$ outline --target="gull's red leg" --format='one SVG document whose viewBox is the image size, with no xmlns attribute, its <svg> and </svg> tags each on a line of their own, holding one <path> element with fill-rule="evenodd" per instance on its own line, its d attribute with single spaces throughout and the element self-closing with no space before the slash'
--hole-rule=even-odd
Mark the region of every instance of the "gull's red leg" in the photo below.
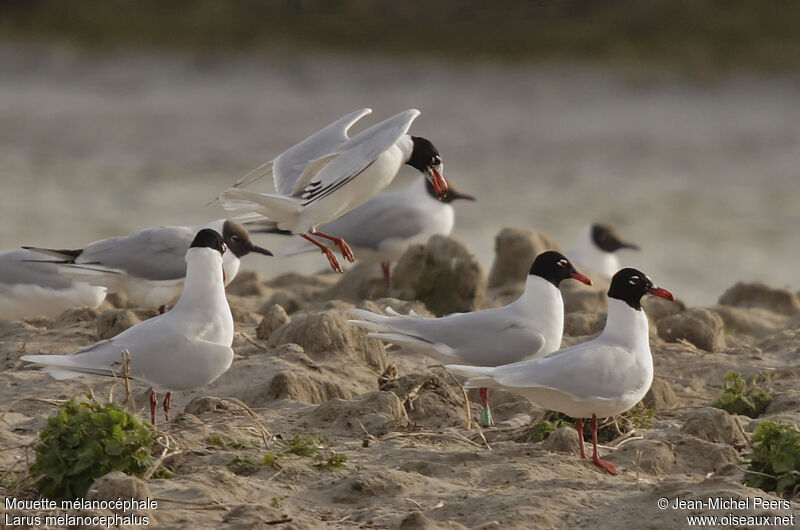
<svg viewBox="0 0 800 530">
<path fill-rule="evenodd" d="M 344 272 L 337 260 L 332 250 L 322 243 L 314 239 L 307 234 L 300 234 L 300 236 L 307 240 L 319 248 L 323 254 L 325 254 L 329 261 L 331 267 L 334 271 L 339 272 Z"/>
<path fill-rule="evenodd" d="M 600 459 L 598 455 L 597 429 L 598 425 L 597 416 L 593 413 L 591 423 L 592 435 L 592 439 L 594 447 L 593 458 L 593 462 L 598 466 L 602 468 L 612 475 L 616 475 L 617 473 L 615 466 L 611 463 Z"/>
<path fill-rule="evenodd" d="M 584 423 L 582 418 L 576 418 L 576 429 L 578 433 L 579 439 L 580 454 L 582 459 L 586 458 L 584 447 Z"/>
<path fill-rule="evenodd" d="M 150 401 L 151 417 L 151 421 L 152 425 L 156 425 L 156 408 L 158 404 L 157 394 L 155 391 L 151 391 Z"/>
<path fill-rule="evenodd" d="M 479 391 L 482 400 L 483 410 L 483 426 L 486 427 L 493 426 L 494 424 L 489 407 L 488 398 L 489 393 L 488 388 L 480 388 Z"/>
<path fill-rule="evenodd" d="M 165 414 L 165 418 L 168 423 L 169 421 L 169 413 L 170 409 L 172 392 L 167 392 L 163 403 L 163 407 Z"/>
<path fill-rule="evenodd" d="M 310 232 L 314 235 L 328 239 L 332 241 L 336 244 L 340 251 L 342 256 L 346 259 L 351 263 L 355 261 L 355 257 L 349 245 L 342 238 L 317 231 Z"/>
<path fill-rule="evenodd" d="M 383 274 L 386 284 L 387 288 L 391 288 L 392 286 L 391 266 L 391 262 L 381 262 L 381 266 Z"/>
</svg>

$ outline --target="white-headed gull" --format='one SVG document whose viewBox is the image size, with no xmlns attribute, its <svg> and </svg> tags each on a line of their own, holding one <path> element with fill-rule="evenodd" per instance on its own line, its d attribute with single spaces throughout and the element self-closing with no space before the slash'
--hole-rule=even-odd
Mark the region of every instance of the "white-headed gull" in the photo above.
<svg viewBox="0 0 800 530">
<path fill-rule="evenodd" d="M 48 263 L 38 263 L 48 257 L 29 250 L 17 250 L 0 254 L 0 320 L 16 320 L 27 317 L 40 316 L 55 318 L 67 309 L 85 306 L 95 308 L 101 304 L 105 297 L 107 289 L 101 286 L 93 286 L 59 274 L 58 266 Z"/>
<path fill-rule="evenodd" d="M 349 320 L 350 323 L 370 330 L 370 337 L 407 345 L 431 355 L 444 362 L 458 362 L 481 366 L 497 366 L 548 354 L 560 348 L 564 323 L 564 309 L 562 297 L 558 288 L 561 281 L 570 278 L 592 285 L 590 279 L 578 272 L 564 255 L 555 251 L 548 251 L 538 255 L 532 264 L 523 293 L 518 299 L 503 307 L 450 315 L 439 318 L 424 318 L 415 314 L 401 315 L 387 308 L 391 316 L 384 316 L 361 309 L 351 309 L 351 314 L 364 320 Z M 492 424 L 488 401 L 488 390 L 482 387 L 480 392 L 484 408 L 483 419 L 486 426 Z"/>
<path fill-rule="evenodd" d="M 247 230 L 241 225 L 230 220 L 220 219 L 197 227 L 181 226 L 161 226 L 147 229 L 130 235 L 110 238 L 94 242 L 81 249 L 64 250 L 24 247 L 58 258 L 62 273 L 91 284 L 106 286 L 110 292 L 124 292 L 134 306 L 164 309 L 181 295 L 187 267 L 185 256 L 190 244 L 198 231 L 203 228 L 210 228 L 221 234 L 229 250 L 223 257 L 224 279 L 226 285 L 236 277 L 240 264 L 240 258 L 251 252 L 272 255 L 270 251 L 253 244 Z"/>
<path fill-rule="evenodd" d="M 221 235 L 212 229 L 203 229 L 198 232 L 185 255 L 187 266 L 184 288 L 179 300 L 171 311 L 144 321 L 128 329 L 111 339 L 105 340 L 67 355 L 27 355 L 20 358 L 25 361 L 39 364 L 56 379 L 67 379 L 87 374 L 122 378 L 123 351 L 127 351 L 130 359 L 129 377 L 152 386 L 151 419 L 155 424 L 155 411 L 157 404 L 157 392 L 167 392 L 164 402 L 164 410 L 168 421 L 171 392 L 198 388 L 211 383 L 228 369 L 233 359 L 232 341 L 234 329 L 232 315 L 226 299 L 223 280 L 223 257 L 226 247 Z"/>
<path fill-rule="evenodd" d="M 582 227 L 574 244 L 565 254 L 578 266 L 601 274 L 606 278 L 611 278 L 620 268 L 619 260 L 615 252 L 623 248 L 639 250 L 638 245 L 623 239 L 614 227 L 606 224 L 594 223 L 593 224 Z"/>
<path fill-rule="evenodd" d="M 432 235 L 449 235 L 453 229 L 455 218 L 452 202 L 458 200 L 476 200 L 473 196 L 456 191 L 451 184 L 445 198 L 439 199 L 432 184 L 425 178 L 420 178 L 412 183 L 407 189 L 378 195 L 338 218 L 319 227 L 322 232 L 333 234 L 346 240 L 357 256 L 358 261 L 370 263 L 380 263 L 387 286 L 391 286 L 391 263 L 397 261 L 410 245 L 426 243 Z M 318 250 L 309 243 L 305 242 L 281 250 L 277 253 L 283 257 L 295 255 Z M 267 229 L 255 229 L 249 226 L 251 233 L 265 232 L 291 234 L 291 232 L 278 230 L 275 222 L 266 222 Z M 331 241 L 328 246 L 334 246 Z"/>
<path fill-rule="evenodd" d="M 277 222 L 277 227 L 299 235 L 318 247 L 327 257 L 332 268 L 340 273 L 342 270 L 332 250 L 312 236 L 328 239 L 335 243 L 346 260 L 354 262 L 354 255 L 344 238 L 317 230 L 321 225 L 333 220 L 370 199 L 393 180 L 403 164 L 408 164 L 422 172 L 433 185 L 438 196 L 446 197 L 447 183 L 442 175 L 443 166 L 440 154 L 429 140 L 407 134 L 412 122 L 420 113 L 415 109 L 406 110 L 367 129 L 350 138 L 347 133 L 353 124 L 372 110 L 365 108 L 346 115 L 245 176 L 220 196 L 223 207 L 229 210 L 262 216 Z M 248 191 L 239 188 L 272 173 L 277 194 L 267 194 Z"/>
<path fill-rule="evenodd" d="M 641 307 L 641 299 L 646 293 L 673 301 L 673 295 L 665 289 L 656 287 L 644 273 L 632 268 L 625 268 L 614 274 L 608 293 L 608 313 L 604 331 L 593 340 L 560 350 L 543 357 L 496 367 L 480 366 L 448 365 L 447 369 L 468 378 L 464 386 L 498 388 L 519 394 L 548 409 L 558 411 L 575 418 L 579 436 L 581 457 L 586 459 L 583 443 L 583 418 L 591 417 L 592 440 L 594 445 L 593 462 L 611 474 L 616 474 L 615 465 L 599 459 L 597 445 L 597 417 L 610 417 L 628 410 L 641 400 L 649 389 L 653 379 L 653 363 L 649 345 L 648 320 Z"/>
</svg>

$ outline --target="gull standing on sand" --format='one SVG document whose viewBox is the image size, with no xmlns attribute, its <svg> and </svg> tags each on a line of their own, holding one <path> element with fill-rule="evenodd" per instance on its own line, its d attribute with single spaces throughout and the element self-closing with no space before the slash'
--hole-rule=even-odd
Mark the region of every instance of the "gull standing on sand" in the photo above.
<svg viewBox="0 0 800 530">
<path fill-rule="evenodd" d="M 98 307 L 105 298 L 107 289 L 101 286 L 93 286 L 59 274 L 58 265 L 36 262 L 47 258 L 43 255 L 29 250 L 17 250 L 0 254 L 0 320 L 16 320 L 28 317 L 41 316 L 54 319 L 67 309 L 86 306 L 94 308 Z"/>
<path fill-rule="evenodd" d="M 626 268 L 617 272 L 612 279 L 608 294 L 608 313 L 605 328 L 597 338 L 550 354 L 540 358 L 496 367 L 453 365 L 445 366 L 448 370 L 466 377 L 465 387 L 485 387 L 502 389 L 519 394 L 547 409 L 561 412 L 575 418 L 579 437 L 581 458 L 586 458 L 583 440 L 583 418 L 591 417 L 592 442 L 594 446 L 593 462 L 613 475 L 617 474 L 615 466 L 598 458 L 597 417 L 610 417 L 627 411 L 642 399 L 650 387 L 653 379 L 653 363 L 649 344 L 648 321 L 641 307 L 641 298 L 648 293 L 674 302 L 674 296 L 665 289 L 656 287 L 644 273 L 632 268 Z"/>
<path fill-rule="evenodd" d="M 226 285 L 234 279 L 240 266 L 240 258 L 252 252 L 272 256 L 271 252 L 253 244 L 247 230 L 241 225 L 230 220 L 219 219 L 198 227 L 178 226 L 161 226 L 148 229 L 126 236 L 114 237 L 94 242 L 81 249 L 61 250 L 32 247 L 23 247 L 60 259 L 52 262 L 61 266 L 61 272 L 75 279 L 107 287 L 110 292 L 123 292 L 128 296 L 130 303 L 138 307 L 160 308 L 163 313 L 166 305 L 173 303 L 181 294 L 187 269 L 186 252 L 197 232 L 203 228 L 210 228 L 221 234 L 228 248 L 223 258 L 223 278 Z"/>
<path fill-rule="evenodd" d="M 338 218 L 319 227 L 323 232 L 337 235 L 348 242 L 357 255 L 359 261 L 370 263 L 380 263 L 387 286 L 391 288 L 391 263 L 397 261 L 410 245 L 426 243 L 432 235 L 449 235 L 453 229 L 455 218 L 452 202 L 458 200 L 475 201 L 474 197 L 449 187 L 446 197 L 439 199 L 431 182 L 425 178 L 417 180 L 404 190 L 378 195 Z M 317 250 L 309 243 L 300 243 L 277 252 L 282 257 L 291 256 Z M 269 222 L 267 229 L 249 229 L 253 233 L 292 233 L 277 229 L 277 223 Z"/>
<path fill-rule="evenodd" d="M 344 237 L 319 231 L 318 226 L 335 219 L 370 199 L 393 180 L 404 163 L 421 171 L 431 183 L 440 199 L 446 197 L 448 186 L 442 175 L 443 166 L 440 154 L 429 140 L 407 134 L 408 129 L 420 112 L 415 109 L 409 109 L 371 127 L 350 138 L 347 133 L 353 124 L 372 111 L 365 108 L 346 115 L 248 174 L 220 195 L 223 207 L 229 210 L 262 216 L 277 222 L 277 228 L 299 235 L 317 247 L 327 257 L 332 268 L 338 272 L 343 272 L 332 250 L 312 236 L 317 236 L 334 242 L 344 258 L 351 262 L 356 258 Z M 271 173 L 277 194 L 265 194 L 239 189 Z"/>
<path fill-rule="evenodd" d="M 155 410 L 158 403 L 157 392 L 166 392 L 163 407 L 168 422 L 171 396 L 172 391 L 189 390 L 207 385 L 224 373 L 233 361 L 232 341 L 234 329 L 232 315 L 226 299 L 223 278 L 223 256 L 226 246 L 221 235 L 212 229 L 203 229 L 198 232 L 185 255 L 187 266 L 184 288 L 179 300 L 171 311 L 144 321 L 128 329 L 111 339 L 105 340 L 67 355 L 25 355 L 20 360 L 39 364 L 56 379 L 68 379 L 87 374 L 114 377 L 123 377 L 123 350 L 129 354 L 129 378 L 151 385 L 151 420 L 155 425 Z"/>
<path fill-rule="evenodd" d="M 389 317 L 361 309 L 352 309 L 349 313 L 364 320 L 349 320 L 350 323 L 370 330 L 368 336 L 392 342 L 406 344 L 444 360 L 483 366 L 497 366 L 548 354 L 560 348 L 564 323 L 564 306 L 559 288 L 560 281 L 571 278 L 591 286 L 589 278 L 578 272 L 565 256 L 555 251 L 547 251 L 537 256 L 530 269 L 523 294 L 517 299 L 506 306 L 467 313 L 459 313 L 439 318 L 425 318 L 415 314 L 401 315 L 388 308 Z M 488 389 L 481 387 L 480 392 L 483 404 L 483 423 L 488 426 L 492 424 L 488 400 Z"/>
<path fill-rule="evenodd" d="M 599 223 L 593 223 L 582 228 L 573 247 L 566 252 L 567 256 L 578 266 L 601 274 L 606 278 L 611 278 L 620 268 L 619 260 L 615 252 L 623 248 L 639 250 L 639 246 L 622 238 L 613 226 Z"/>
</svg>

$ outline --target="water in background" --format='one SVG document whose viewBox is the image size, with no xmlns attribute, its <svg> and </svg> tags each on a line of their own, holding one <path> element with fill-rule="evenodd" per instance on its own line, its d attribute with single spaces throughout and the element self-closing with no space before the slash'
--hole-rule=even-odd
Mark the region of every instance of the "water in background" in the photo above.
<svg viewBox="0 0 800 530">
<path fill-rule="evenodd" d="M 479 197 L 477 203 L 457 203 L 456 236 L 464 240 L 489 270 L 493 256 L 494 235 L 504 226 L 533 227 L 546 231 L 568 246 L 581 226 L 595 220 L 611 222 L 643 251 L 622 253 L 623 264 L 637 267 L 690 304 L 711 304 L 737 280 L 756 280 L 797 290 L 800 253 L 800 86 L 788 80 L 733 76 L 704 84 L 578 67 L 528 67 L 323 56 L 252 56 L 201 61 L 181 56 L 118 55 L 89 57 L 62 49 L 45 51 L 0 48 L 0 184 L 0 250 L 32 245 L 66 248 L 160 224 L 199 224 L 224 215 L 219 207 L 204 204 L 243 174 L 347 112 L 367 105 L 375 110 L 365 126 L 412 106 L 423 111 L 411 131 L 431 139 L 445 157 L 445 174 L 459 189 Z M 242 265 L 272 275 L 291 269 L 309 272 L 326 268 L 326 260 L 317 254 L 284 261 L 249 256 Z M 417 175 L 405 167 L 395 183 L 403 187 Z M 271 236 L 260 242 L 275 249 L 287 242 Z M 271 191 L 271 183 L 265 182 L 258 189 Z"/>
</svg>

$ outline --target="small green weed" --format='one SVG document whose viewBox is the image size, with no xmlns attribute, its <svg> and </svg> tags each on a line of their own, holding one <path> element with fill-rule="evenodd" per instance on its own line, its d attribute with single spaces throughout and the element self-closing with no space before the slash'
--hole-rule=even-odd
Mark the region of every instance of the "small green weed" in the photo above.
<svg viewBox="0 0 800 530">
<path fill-rule="evenodd" d="M 606 443 L 635 428 L 642 429 L 649 429 L 653 427 L 653 419 L 656 412 L 639 404 L 631 409 L 616 417 L 616 422 L 601 423 L 598 429 L 598 442 Z M 533 443 L 545 440 L 553 431 L 562 426 L 575 427 L 575 420 L 564 414 L 554 411 L 547 411 L 542 420 L 535 423 L 529 434 L 528 441 Z M 584 419 L 584 431 L 587 436 L 590 432 L 590 423 L 588 419 Z"/>
<path fill-rule="evenodd" d="M 726 411 L 731 414 L 737 414 L 744 415 L 755 418 L 762 414 L 773 400 L 772 396 L 768 393 L 756 388 L 749 388 L 745 380 L 741 374 L 733 371 L 729 371 L 724 375 L 723 389 L 723 393 L 713 401 L 712 406 Z M 755 384 L 756 379 L 752 382 Z"/>
<path fill-rule="evenodd" d="M 322 441 L 315 436 L 296 434 L 293 438 L 286 440 L 278 439 L 277 442 L 283 449 L 282 453 L 292 454 L 303 457 L 315 457 L 320 456 L 323 445 Z"/>
<path fill-rule="evenodd" d="M 332 452 L 327 458 L 323 457 L 318 458 L 317 465 L 322 468 L 328 470 L 338 469 L 342 468 L 346 468 L 347 456 L 341 453 Z"/>
<path fill-rule="evenodd" d="M 247 476 L 252 475 L 258 472 L 261 466 L 261 464 L 249 456 L 244 456 L 236 455 L 226 466 L 234 473 L 238 475 Z"/>
<path fill-rule="evenodd" d="M 224 449 L 236 449 L 238 450 L 250 448 L 255 448 L 259 447 L 259 442 L 255 440 L 232 439 L 223 435 L 211 434 L 208 438 L 208 443 L 214 446 Z"/>
<path fill-rule="evenodd" d="M 280 459 L 284 456 L 280 454 L 266 453 L 263 457 L 261 461 L 261 465 L 274 467 L 279 468 L 280 466 Z"/>
<path fill-rule="evenodd" d="M 128 474 L 141 476 L 154 462 L 151 452 L 155 433 L 150 426 L 142 423 L 115 403 L 101 404 L 92 399 L 80 400 L 73 398 L 60 406 L 58 412 L 48 419 L 48 424 L 40 434 L 40 441 L 36 448 L 36 459 L 30 466 L 31 473 L 37 477 L 37 486 L 42 496 L 53 500 L 72 499 L 84 496 L 95 479 L 111 471 L 121 471 Z"/>
<path fill-rule="evenodd" d="M 786 497 L 792 497 L 800 485 L 800 431 L 791 424 L 765 421 L 757 425 L 751 440 L 753 451 L 750 456 L 750 464 L 748 470 L 764 474 L 745 473 L 743 482 L 747 485 L 757 487 L 766 491 L 773 491 Z"/>
</svg>

